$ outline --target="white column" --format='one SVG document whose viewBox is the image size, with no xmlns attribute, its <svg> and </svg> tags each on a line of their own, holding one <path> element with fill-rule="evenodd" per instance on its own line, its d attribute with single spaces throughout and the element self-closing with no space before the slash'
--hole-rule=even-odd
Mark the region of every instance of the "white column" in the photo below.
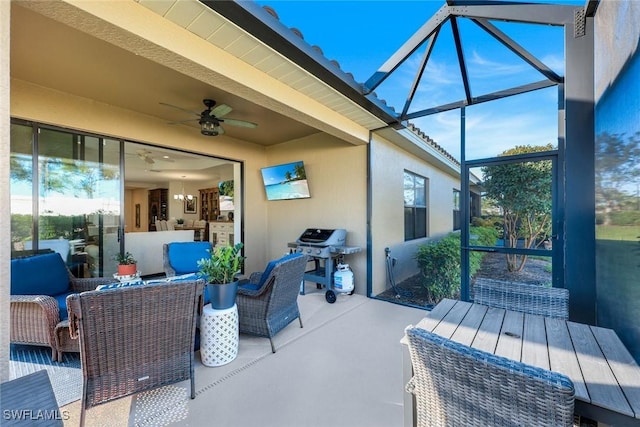
<svg viewBox="0 0 640 427">
<path fill-rule="evenodd" d="M 10 289 L 10 245 L 6 243 L 10 241 L 10 163 L 9 159 L 10 151 L 10 19 L 11 1 L 0 1 L 0 50 L 1 54 L 0 59 L 0 186 L 0 242 L 4 242 L 0 247 L 0 271 L 7 273 L 0 275 L 0 383 L 9 379 L 9 317 L 10 305 L 9 301 Z"/>
</svg>

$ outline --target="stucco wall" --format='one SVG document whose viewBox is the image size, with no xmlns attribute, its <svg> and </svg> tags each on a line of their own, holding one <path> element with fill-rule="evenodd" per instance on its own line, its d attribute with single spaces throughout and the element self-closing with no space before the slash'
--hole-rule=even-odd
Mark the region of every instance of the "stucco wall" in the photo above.
<svg viewBox="0 0 640 427">
<path fill-rule="evenodd" d="M 377 295 L 389 287 L 387 279 L 385 249 L 390 248 L 392 257 L 398 259 L 393 273 L 397 283 L 419 272 L 414 257 L 417 246 L 426 242 L 431 238 L 437 238 L 451 231 L 453 226 L 453 189 L 460 189 L 459 178 L 448 175 L 378 136 L 374 136 L 371 148 L 372 216 L 371 220 L 372 234 L 372 294 Z M 428 179 L 428 238 L 404 242 L 404 207 L 403 180 L 405 169 Z"/>
<path fill-rule="evenodd" d="M 362 247 L 361 253 L 345 256 L 345 262 L 349 264 L 354 274 L 355 291 L 360 294 L 366 294 L 366 147 L 350 145 L 334 137 L 321 133 L 309 137 L 270 147 L 267 151 L 268 165 L 276 165 L 300 160 L 304 162 L 311 197 L 307 199 L 272 201 L 267 202 L 268 232 L 267 250 L 271 259 L 280 256 L 287 250 L 287 243 L 295 241 L 305 229 L 312 227 L 333 229 L 342 228 L 347 230 L 346 245 Z M 247 177 L 261 178 L 260 170 L 248 168 L 246 172 Z M 266 200 L 265 190 L 261 188 L 260 200 Z"/>
<path fill-rule="evenodd" d="M 244 162 L 247 171 L 257 171 L 266 165 L 266 157 L 264 147 L 224 136 L 216 137 L 216 143 L 211 145 L 211 139 L 202 137 L 198 129 L 181 126 L 168 126 L 162 120 L 46 88 L 16 79 L 11 79 L 11 116 L 18 118 L 25 119 L 132 141 L 148 143 L 232 159 Z M 268 260 L 266 256 L 267 228 L 266 203 L 263 186 L 259 174 L 247 173 L 243 182 L 245 193 L 245 200 L 252 206 L 244 211 L 245 239 L 248 272 L 262 269 Z"/>
</svg>

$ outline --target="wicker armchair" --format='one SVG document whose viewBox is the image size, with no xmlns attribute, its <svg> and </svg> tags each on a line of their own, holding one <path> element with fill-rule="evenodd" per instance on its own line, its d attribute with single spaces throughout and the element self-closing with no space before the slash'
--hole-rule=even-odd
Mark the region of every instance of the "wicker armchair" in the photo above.
<svg viewBox="0 0 640 427">
<path fill-rule="evenodd" d="M 210 242 L 175 242 L 163 244 L 163 269 L 167 277 L 192 273 L 196 273 L 199 271 L 198 260 L 210 257 L 210 252 L 213 248 Z"/>
<path fill-rule="evenodd" d="M 307 261 L 307 257 L 301 254 L 293 254 L 270 262 L 265 271 L 252 273 L 248 281 L 238 287 L 236 300 L 239 316 L 239 332 L 243 333 L 270 338 L 272 353 L 276 352 L 272 337 L 297 318 L 302 329 L 303 326 L 297 302 L 301 281 L 303 281 Z"/>
<path fill-rule="evenodd" d="M 474 302 L 488 306 L 556 318 L 569 319 L 569 290 L 561 288 L 552 288 L 541 286 L 500 281 L 491 279 L 477 278 L 474 285 Z"/>
<path fill-rule="evenodd" d="M 52 349 L 52 361 L 61 360 L 63 351 L 78 352 L 79 348 L 76 340 L 70 340 L 67 328 L 61 318 L 66 318 L 66 307 L 63 302 L 67 294 L 92 290 L 100 285 L 114 282 L 114 278 L 77 278 L 73 275 L 60 256 L 56 252 L 32 257 L 12 260 L 11 282 L 12 292 L 10 299 L 10 343 L 32 345 L 47 346 Z M 53 276 L 59 277 L 65 282 L 62 286 L 67 288 L 65 293 L 58 295 L 46 295 L 37 290 L 24 294 L 14 294 L 14 291 L 22 285 L 21 269 L 39 270 L 33 272 L 41 276 L 40 290 L 49 286 Z M 62 274 L 55 274 L 51 268 L 52 264 Z M 30 264 L 23 264 L 26 260 Z"/>
<path fill-rule="evenodd" d="M 574 421 L 574 386 L 570 379 L 563 375 L 490 354 L 452 341 L 422 329 L 410 327 L 406 329 L 414 375 L 407 386 L 407 391 L 415 396 L 415 417 L 417 426 L 498 426 L 572 426 Z"/>
<path fill-rule="evenodd" d="M 197 314 L 202 304 L 204 280 L 187 282 L 154 284 L 142 286 L 134 286 L 76 294 L 68 296 L 69 319 L 72 335 L 79 335 L 83 376 L 83 388 L 80 419 L 80 426 L 84 425 L 86 409 L 140 392 L 191 379 L 191 399 L 195 398 L 194 365 L 194 349 Z"/>
</svg>

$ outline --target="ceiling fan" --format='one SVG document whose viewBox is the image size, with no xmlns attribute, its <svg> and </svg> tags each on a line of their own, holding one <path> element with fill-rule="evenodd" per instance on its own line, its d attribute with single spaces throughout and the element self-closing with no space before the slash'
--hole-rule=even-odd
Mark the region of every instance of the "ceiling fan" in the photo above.
<svg viewBox="0 0 640 427">
<path fill-rule="evenodd" d="M 154 154 L 150 151 L 145 149 L 140 149 L 136 151 L 136 154 L 139 159 L 144 161 L 149 164 L 154 164 L 156 159 L 156 158 L 151 155 Z M 157 159 L 164 161 L 169 162 L 173 162 L 175 161 L 167 156 Z"/>
<path fill-rule="evenodd" d="M 208 136 L 215 136 L 224 134 L 224 130 L 220 124 L 223 123 L 234 126 L 249 128 L 256 128 L 257 124 L 247 121 L 229 118 L 222 118 L 233 110 L 230 106 L 223 104 L 215 106 L 216 102 L 211 99 L 204 99 L 203 102 L 207 108 L 200 113 L 170 104 L 160 102 L 160 104 L 185 111 L 196 115 L 199 119 L 193 119 L 171 122 L 170 124 L 184 123 L 197 120 L 201 127 L 201 134 Z"/>
</svg>

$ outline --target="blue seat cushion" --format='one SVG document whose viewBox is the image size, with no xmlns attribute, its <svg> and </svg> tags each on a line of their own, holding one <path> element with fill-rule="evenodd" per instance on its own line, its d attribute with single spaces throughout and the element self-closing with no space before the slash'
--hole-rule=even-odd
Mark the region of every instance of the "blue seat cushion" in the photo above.
<svg viewBox="0 0 640 427">
<path fill-rule="evenodd" d="M 241 285 L 243 287 L 247 289 L 257 290 L 261 288 L 265 283 L 274 267 L 279 263 L 292 259 L 294 259 L 303 256 L 303 254 L 297 253 L 293 253 L 284 256 L 278 259 L 270 261 L 267 265 L 260 279 L 257 283 L 253 284 Z"/>
<path fill-rule="evenodd" d="M 66 299 L 68 295 L 74 294 L 74 292 L 70 291 L 65 293 L 53 296 L 53 297 L 57 301 L 59 310 L 60 320 L 66 320 L 68 317 L 67 303 Z"/>
<path fill-rule="evenodd" d="M 164 283 L 173 282 L 179 282 L 192 281 L 205 278 L 198 273 L 189 273 L 179 276 L 175 276 L 169 277 L 162 279 L 152 280 L 146 281 L 147 285 L 152 284 Z M 204 292 L 203 296 L 205 305 L 210 302 L 207 286 L 204 286 Z"/>
<path fill-rule="evenodd" d="M 254 291 L 260 289 L 261 286 L 260 285 L 247 282 L 248 283 L 243 283 L 238 285 L 239 288 L 241 288 Z"/>
<path fill-rule="evenodd" d="M 30 257 L 13 259 L 11 261 L 11 295 L 44 295 L 53 296 L 65 293 L 69 290 L 70 284 L 68 272 L 65 264 L 59 253 L 53 253 L 43 254 Z"/>
<path fill-rule="evenodd" d="M 170 265 L 175 271 L 176 275 L 181 275 L 198 272 L 199 268 L 197 262 L 202 259 L 210 257 L 211 244 L 208 242 L 173 242 L 168 244 L 168 256 Z"/>
</svg>

